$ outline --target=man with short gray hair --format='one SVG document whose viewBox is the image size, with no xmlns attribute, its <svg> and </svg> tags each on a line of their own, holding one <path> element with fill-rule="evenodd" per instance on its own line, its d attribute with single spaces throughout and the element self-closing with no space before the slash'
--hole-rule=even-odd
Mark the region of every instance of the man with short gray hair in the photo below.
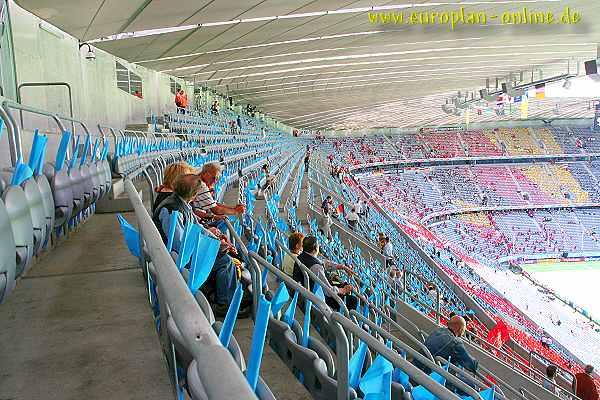
<svg viewBox="0 0 600 400">
<path fill-rule="evenodd" d="M 245 207 L 242 203 L 235 206 L 230 206 L 218 203 L 214 197 L 214 187 L 221 177 L 222 168 L 219 162 L 210 162 L 204 164 L 199 174 L 200 182 L 199 192 L 192 203 L 193 208 L 196 210 L 200 210 L 219 220 L 228 215 L 237 215 L 245 213 Z"/>
</svg>

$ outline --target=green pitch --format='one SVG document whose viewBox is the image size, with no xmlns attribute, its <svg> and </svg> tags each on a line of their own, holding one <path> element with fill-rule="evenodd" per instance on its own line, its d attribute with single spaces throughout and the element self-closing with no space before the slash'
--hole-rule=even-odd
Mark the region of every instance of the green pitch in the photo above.
<svg viewBox="0 0 600 400">
<path fill-rule="evenodd" d="M 544 262 L 533 264 L 522 264 L 521 267 L 528 272 L 556 272 L 579 271 L 600 271 L 600 261 L 584 261 L 580 262 Z"/>
</svg>

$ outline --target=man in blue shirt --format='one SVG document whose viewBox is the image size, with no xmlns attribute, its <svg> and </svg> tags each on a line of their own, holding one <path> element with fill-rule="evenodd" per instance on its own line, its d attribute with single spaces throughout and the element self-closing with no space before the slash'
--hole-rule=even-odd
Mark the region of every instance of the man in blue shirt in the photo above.
<svg viewBox="0 0 600 400">
<path fill-rule="evenodd" d="M 448 322 L 447 327 L 440 328 L 432 332 L 425 341 L 425 345 L 434 358 L 439 356 L 447 360 L 450 358 L 453 364 L 464 367 L 467 371 L 476 372 L 478 365 L 478 361 L 471 356 L 466 349 L 461 338 L 464 334 L 466 329 L 466 322 L 462 316 L 454 315 Z M 430 373 L 430 369 L 416 361 L 415 363 L 423 372 Z"/>
</svg>

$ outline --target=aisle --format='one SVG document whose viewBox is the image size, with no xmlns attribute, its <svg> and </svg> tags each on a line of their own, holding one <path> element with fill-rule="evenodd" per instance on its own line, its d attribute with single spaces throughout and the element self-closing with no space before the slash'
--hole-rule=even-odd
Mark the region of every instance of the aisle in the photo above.
<svg viewBox="0 0 600 400">
<path fill-rule="evenodd" d="M 94 216 L 67 240 L 59 245 L 34 265 L 25 278 L 19 281 L 15 290 L 4 305 L 0 306 L 0 399 L 26 400 L 43 399 L 47 400 L 142 399 L 172 399 L 173 395 L 148 304 L 142 272 L 125 246 L 114 213 Z"/>
</svg>

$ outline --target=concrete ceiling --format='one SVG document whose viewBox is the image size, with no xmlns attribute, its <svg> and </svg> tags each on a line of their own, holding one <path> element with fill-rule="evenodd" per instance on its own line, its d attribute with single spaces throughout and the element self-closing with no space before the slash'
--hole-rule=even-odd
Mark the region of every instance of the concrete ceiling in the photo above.
<svg viewBox="0 0 600 400">
<path fill-rule="evenodd" d="M 133 33 L 122 39 L 96 42 L 97 46 L 124 59 L 213 87 L 232 96 L 239 102 L 256 104 L 261 110 L 293 126 L 320 129 L 353 127 L 412 126 L 429 123 L 446 123 L 460 118 L 447 116 L 440 108 L 449 94 L 483 88 L 486 78 L 505 77 L 511 72 L 543 68 L 545 77 L 566 72 L 567 59 L 571 58 L 571 72 L 576 62 L 596 58 L 600 35 L 600 0 L 529 0 L 525 1 L 497 0 L 463 2 L 454 0 L 433 3 L 428 1 L 344 0 L 150 0 L 16 0 L 19 5 L 82 40 L 92 40 L 122 33 Z M 381 12 L 403 12 L 407 20 L 411 12 L 451 12 L 465 6 L 467 12 L 483 12 L 500 17 L 483 25 L 458 25 L 453 31 L 448 25 L 372 24 L 364 7 L 389 7 Z M 499 20 L 504 12 L 516 12 L 524 8 L 537 11 L 552 11 L 559 19 L 566 7 L 579 12 L 582 19 L 578 24 L 526 25 L 501 24 Z M 557 117 L 555 101 L 545 101 L 531 107 L 541 116 Z M 587 101 L 570 100 L 564 104 L 573 107 L 570 116 L 588 116 Z M 140 31 L 173 27 L 187 27 L 180 31 L 140 36 Z M 473 115 L 472 121 L 495 117 Z"/>
</svg>

